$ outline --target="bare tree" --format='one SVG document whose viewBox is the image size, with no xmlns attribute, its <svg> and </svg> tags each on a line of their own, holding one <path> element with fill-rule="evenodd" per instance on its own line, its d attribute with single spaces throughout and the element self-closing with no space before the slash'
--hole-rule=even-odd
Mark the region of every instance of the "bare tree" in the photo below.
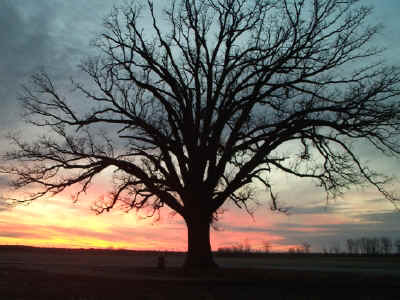
<svg viewBox="0 0 400 300">
<path fill-rule="evenodd" d="M 388 255 L 392 253 L 392 251 L 393 243 L 391 239 L 387 237 L 381 237 L 380 241 L 381 243 L 382 253 L 386 255 Z"/>
<path fill-rule="evenodd" d="M 270 253 L 271 249 L 271 243 L 268 241 L 263 241 L 263 249 L 264 253 Z"/>
<path fill-rule="evenodd" d="M 367 237 L 363 237 L 361 238 L 360 239 L 360 249 L 362 254 L 370 254 L 370 250 L 369 246 L 370 244 Z"/>
<path fill-rule="evenodd" d="M 354 254 L 356 253 L 355 248 L 355 241 L 352 239 L 347 239 L 346 242 L 347 250 L 349 254 Z"/>
<path fill-rule="evenodd" d="M 334 241 L 330 247 L 329 249 L 329 253 L 332 254 L 338 254 L 342 253 L 341 249 L 341 245 L 339 241 Z"/>
<path fill-rule="evenodd" d="M 252 249 L 250 243 L 248 239 L 245 239 L 242 245 L 243 252 L 247 254 L 251 253 Z"/>
<path fill-rule="evenodd" d="M 148 207 L 156 212 L 166 205 L 184 218 L 188 229 L 188 250 L 185 267 L 214 267 L 209 237 L 211 226 L 227 199 L 245 210 L 255 195 L 254 185 L 261 183 L 267 189 L 272 209 L 284 211 L 278 204 L 269 178 L 276 169 L 301 178 L 314 180 L 325 189 L 329 198 L 341 195 L 349 186 L 366 183 L 373 184 L 389 201 L 397 200 L 383 188 L 388 178 L 370 169 L 351 146 L 351 142 L 367 142 L 386 155 L 400 154 L 398 138 L 400 109 L 395 99 L 400 93 L 400 76 L 398 67 L 387 67 L 380 61 L 373 61 L 382 51 L 370 46 L 370 40 L 378 33 L 379 26 L 369 26 L 365 21 L 372 10 L 355 1 L 341 2 L 334 0 L 249 0 L 179 0 L 162 1 L 166 8 L 162 11 L 151 1 L 136 0 L 129 7 L 116 8 L 105 21 L 104 33 L 94 42 L 100 54 L 81 63 L 82 71 L 88 75 L 93 84 L 74 84 L 84 99 L 69 98 L 46 73 L 35 74 L 21 97 L 26 113 L 25 117 L 32 125 L 45 129 L 47 135 L 30 144 L 14 136 L 15 150 L 6 154 L 2 172 L 14 176 L 14 188 L 42 187 L 22 202 L 60 193 L 67 187 L 81 183 L 81 192 L 86 191 L 95 177 L 109 167 L 113 167 L 115 188 L 111 197 L 98 205 L 98 213 L 110 210 L 119 203 L 126 209 L 142 209 Z"/>
<path fill-rule="evenodd" d="M 362 254 L 371 255 L 375 255 L 380 254 L 382 253 L 382 249 L 381 240 L 378 238 L 373 238 L 363 237 L 359 239 L 360 249 Z"/>
<path fill-rule="evenodd" d="M 356 254 L 360 254 L 361 252 L 361 243 L 360 239 L 354 239 L 354 253 Z"/>
<path fill-rule="evenodd" d="M 371 254 L 374 255 L 380 254 L 381 252 L 380 241 L 381 240 L 375 237 L 373 238 L 368 239 L 369 241 L 370 246 L 369 246 Z"/>
<path fill-rule="evenodd" d="M 311 248 L 311 244 L 308 242 L 303 242 L 301 245 L 304 253 L 310 253 Z"/>
<path fill-rule="evenodd" d="M 399 239 L 395 241 L 395 245 L 397 253 L 398 254 L 400 254 L 400 239 Z"/>
</svg>

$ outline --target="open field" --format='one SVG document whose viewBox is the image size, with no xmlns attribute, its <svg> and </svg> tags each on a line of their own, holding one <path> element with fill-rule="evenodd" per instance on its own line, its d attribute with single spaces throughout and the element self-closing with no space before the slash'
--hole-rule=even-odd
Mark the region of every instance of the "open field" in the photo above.
<svg viewBox="0 0 400 300">
<path fill-rule="evenodd" d="M 177 253 L 167 255 L 167 270 L 156 270 L 157 253 L 147 252 L 112 251 L 89 251 L 0 247 L 0 299 L 78 299 L 82 300 L 115 299 L 247 299 L 400 299 L 400 256 L 380 257 L 340 257 L 316 255 L 297 255 L 273 254 L 265 256 L 257 255 L 232 257 L 218 256 L 216 260 L 222 268 L 210 274 L 185 275 L 179 267 L 183 263 L 184 255 Z"/>
</svg>

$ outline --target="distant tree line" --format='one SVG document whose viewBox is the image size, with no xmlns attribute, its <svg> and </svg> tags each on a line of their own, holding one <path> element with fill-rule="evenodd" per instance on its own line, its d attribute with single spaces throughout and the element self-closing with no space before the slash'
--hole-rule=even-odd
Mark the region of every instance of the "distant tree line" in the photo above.
<svg viewBox="0 0 400 300">
<path fill-rule="evenodd" d="M 311 244 L 308 242 L 303 242 L 302 244 L 296 247 L 292 247 L 288 249 L 288 252 L 291 254 L 307 254 L 311 252 Z"/>
<path fill-rule="evenodd" d="M 337 254 L 344 253 L 356 255 L 387 255 L 396 253 L 400 255 L 400 239 L 394 240 L 387 237 L 363 237 L 359 238 L 350 238 L 345 241 L 345 249 L 343 250 L 338 242 L 335 243 L 328 248 L 323 248 L 323 253 L 328 254 Z"/>
<path fill-rule="evenodd" d="M 362 237 L 358 238 L 350 238 L 345 241 L 345 245 L 343 248 L 339 241 L 335 241 L 329 247 L 325 247 L 321 250 L 323 254 L 332 254 L 337 255 L 341 254 L 360 255 L 383 255 L 400 254 L 400 239 L 394 240 L 387 237 Z M 253 249 L 247 239 L 242 243 L 237 243 L 231 246 L 218 248 L 217 253 L 220 254 L 238 254 L 263 253 L 267 254 L 273 252 L 271 243 L 268 241 L 264 241 L 262 249 Z M 287 250 L 289 254 L 306 254 L 311 253 L 311 244 L 306 241 L 295 247 L 291 247 Z"/>
<path fill-rule="evenodd" d="M 246 240 L 242 243 L 237 243 L 231 246 L 227 247 L 222 247 L 218 248 L 217 253 L 222 254 L 246 254 L 254 252 L 248 240 Z"/>
<path fill-rule="evenodd" d="M 323 254 L 339 254 L 362 255 L 381 255 L 400 254 L 400 239 L 394 240 L 387 237 L 361 237 L 359 238 L 350 238 L 345 241 L 345 246 L 342 248 L 341 242 L 337 241 L 333 242 L 329 247 L 325 247 L 321 250 Z M 287 250 L 291 254 L 301 254 L 310 253 L 311 244 L 307 242 L 303 242 L 302 244 L 296 247 L 292 247 Z"/>
</svg>

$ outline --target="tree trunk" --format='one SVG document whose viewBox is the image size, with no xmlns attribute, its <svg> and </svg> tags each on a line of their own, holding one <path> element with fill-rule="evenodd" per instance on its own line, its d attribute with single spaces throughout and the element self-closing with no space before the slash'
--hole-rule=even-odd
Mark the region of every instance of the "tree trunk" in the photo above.
<svg viewBox="0 0 400 300">
<path fill-rule="evenodd" d="M 211 249 L 210 240 L 210 220 L 207 216 L 201 217 L 198 215 L 193 215 L 189 218 L 185 219 L 187 227 L 188 235 L 188 248 L 184 266 L 185 270 L 200 270 L 215 269 L 218 267 L 214 261 Z"/>
</svg>

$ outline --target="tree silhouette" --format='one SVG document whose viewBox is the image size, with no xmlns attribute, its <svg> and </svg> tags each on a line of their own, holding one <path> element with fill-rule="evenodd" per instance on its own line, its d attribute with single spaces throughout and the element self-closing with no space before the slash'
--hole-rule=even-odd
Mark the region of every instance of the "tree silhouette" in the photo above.
<svg viewBox="0 0 400 300">
<path fill-rule="evenodd" d="M 311 248 L 311 244 L 310 243 L 305 241 L 305 243 L 304 241 L 301 245 L 301 247 L 303 251 L 303 253 L 310 253 Z"/>
<path fill-rule="evenodd" d="M 165 10 L 158 9 L 152 1 L 135 1 L 129 6 L 114 9 L 105 21 L 104 32 L 93 42 L 100 54 L 84 61 L 80 68 L 92 79 L 92 84 L 73 84 L 83 97 L 75 99 L 56 87 L 56 83 L 45 71 L 35 74 L 21 97 L 26 112 L 25 117 L 32 125 L 46 129 L 48 134 L 30 144 L 12 136 L 16 149 L 5 155 L 2 171 L 13 176 L 15 188 L 40 187 L 27 201 L 59 193 L 68 187 L 80 183 L 80 193 L 87 190 L 94 177 L 109 167 L 113 167 L 115 188 L 111 197 L 97 206 L 98 212 L 108 211 L 119 203 L 128 209 L 150 208 L 155 212 L 166 205 L 184 218 L 188 229 L 188 250 L 185 266 L 189 268 L 203 268 L 214 267 L 209 238 L 210 226 L 225 202 L 229 200 L 244 210 L 255 195 L 255 185 L 265 185 L 272 209 L 285 211 L 278 204 L 269 177 L 277 170 L 302 178 L 315 180 L 332 198 L 340 195 L 350 186 L 369 182 L 391 201 L 397 200 L 383 187 L 388 178 L 369 168 L 358 156 L 351 143 L 355 141 L 368 142 L 384 154 L 400 154 L 398 139 L 399 127 L 399 106 L 395 97 L 399 95 L 400 69 L 372 61 L 382 52 L 369 44 L 380 27 L 365 25 L 372 8 L 359 5 L 357 1 L 339 2 L 335 0 L 292 1 L 288 0 L 179 0 L 166 2 Z"/>
</svg>

